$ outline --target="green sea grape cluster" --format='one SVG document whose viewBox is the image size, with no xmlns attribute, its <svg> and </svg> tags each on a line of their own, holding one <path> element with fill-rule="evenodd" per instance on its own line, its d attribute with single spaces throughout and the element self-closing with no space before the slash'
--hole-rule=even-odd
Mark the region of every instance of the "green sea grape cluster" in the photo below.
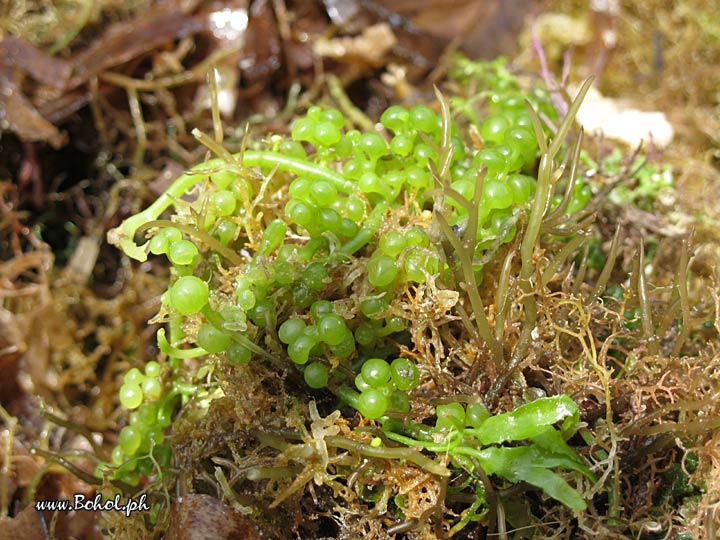
<svg viewBox="0 0 720 540">
<path fill-rule="evenodd" d="M 476 256 L 494 243 L 512 241 L 518 215 L 529 208 L 535 189 L 534 167 L 538 154 L 536 129 L 525 101 L 550 119 L 555 117 L 546 92 L 522 92 L 514 78 L 502 76 L 483 95 L 483 108 L 468 99 L 453 99 L 449 115 L 425 105 L 390 106 L 383 112 L 375 129 L 363 132 L 355 129 L 338 109 L 313 106 L 293 124 L 290 137 L 273 136 L 235 156 L 226 155 L 202 164 L 176 180 L 148 209 L 128 219 L 110 238 L 130 256 L 144 261 L 148 254 L 165 257 L 172 267 L 170 284 L 162 299 L 161 315 L 169 324 L 169 340 L 159 331 L 158 343 L 170 366 L 164 383 L 159 381 L 155 364 L 128 373 L 120 394 L 121 403 L 133 412 L 112 459 L 117 464 L 163 444 L 162 431 L 185 386 L 179 373 L 184 359 L 211 355 L 239 366 L 255 360 L 285 359 L 285 368 L 300 375 L 310 391 L 328 389 L 369 420 L 410 412 L 410 395 L 421 381 L 417 365 L 400 350 L 413 348 L 406 318 L 392 308 L 394 299 L 406 289 L 449 276 L 432 211 L 444 211 L 446 222 L 459 231 L 476 222 Z M 576 212 L 588 202 L 589 188 L 578 180 L 566 212 Z M 139 228 L 151 234 L 144 246 L 134 244 Z M 477 220 L 468 220 L 469 201 L 476 201 Z M 159 218 L 171 205 L 174 209 L 171 221 Z"/>
</svg>

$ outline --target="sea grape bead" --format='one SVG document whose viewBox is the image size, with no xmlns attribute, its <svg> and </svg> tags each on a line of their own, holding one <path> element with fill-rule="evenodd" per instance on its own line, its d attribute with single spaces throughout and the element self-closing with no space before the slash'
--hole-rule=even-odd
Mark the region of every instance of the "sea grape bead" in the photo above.
<svg viewBox="0 0 720 540">
<path fill-rule="evenodd" d="M 328 368 L 325 364 L 316 361 L 309 364 L 306 367 L 303 374 L 306 384 L 312 388 L 319 389 L 326 387 L 328 382 L 329 372 Z"/>
<path fill-rule="evenodd" d="M 119 399 L 121 404 L 128 409 L 132 410 L 140 406 L 143 400 L 143 393 L 139 384 L 135 383 L 126 383 L 121 386 L 119 393 Z"/>
<path fill-rule="evenodd" d="M 288 346 L 288 354 L 292 361 L 298 364 L 303 364 L 307 363 L 311 349 L 316 345 L 317 341 L 311 337 L 304 335 L 297 336 L 297 339 Z"/>
<path fill-rule="evenodd" d="M 407 231 L 406 236 L 407 246 L 428 247 L 430 243 L 429 235 L 422 229 L 417 227 L 413 227 Z"/>
<path fill-rule="evenodd" d="M 405 329 L 405 323 L 403 317 L 394 316 L 388 318 L 385 325 L 384 332 L 387 334 L 400 332 Z"/>
<path fill-rule="evenodd" d="M 169 298 L 171 306 L 180 313 L 184 315 L 190 315 L 198 312 L 207 304 L 209 293 L 207 283 L 195 276 L 183 276 L 177 280 L 175 284 L 171 287 Z"/>
<path fill-rule="evenodd" d="M 169 241 L 167 237 L 158 233 L 152 237 L 149 243 L 149 251 L 156 255 L 164 254 L 167 252 L 169 245 Z"/>
<path fill-rule="evenodd" d="M 238 228 L 234 222 L 227 219 L 223 219 L 219 221 L 216 230 L 216 234 L 218 238 L 222 243 L 226 245 L 233 241 Z"/>
<path fill-rule="evenodd" d="M 321 120 L 322 115 L 323 111 L 322 107 L 317 105 L 313 105 L 308 108 L 306 115 L 308 119 L 309 118 L 317 122 Z"/>
<path fill-rule="evenodd" d="M 227 347 L 226 353 L 228 360 L 232 362 L 240 365 L 244 365 L 250 362 L 252 355 L 252 351 L 242 344 L 237 342 L 233 342 Z"/>
<path fill-rule="evenodd" d="M 466 149 L 462 139 L 454 135 L 451 139 L 451 147 L 453 148 L 453 152 L 452 161 L 456 162 L 464 159 L 466 155 Z"/>
<path fill-rule="evenodd" d="M 138 368 L 132 368 L 123 376 L 123 382 L 126 384 L 135 384 L 139 385 L 145 380 L 145 376 L 142 373 Z"/>
<path fill-rule="evenodd" d="M 373 345 L 377 340 L 378 336 L 378 332 L 376 328 L 371 323 L 365 322 L 361 323 L 355 331 L 355 338 L 358 344 L 365 346 Z"/>
<path fill-rule="evenodd" d="M 413 155 L 418 164 L 424 168 L 431 159 L 436 165 L 438 161 L 438 153 L 425 143 L 420 143 L 415 146 L 413 151 Z"/>
<path fill-rule="evenodd" d="M 355 378 L 354 381 L 356 388 L 361 392 L 369 389 L 373 387 L 371 385 L 366 382 L 362 375 L 362 373 L 358 373 Z"/>
<path fill-rule="evenodd" d="M 377 159 L 385 153 L 387 149 L 387 145 L 381 136 L 376 133 L 371 132 L 367 133 L 363 133 L 360 139 L 360 146 L 368 155 L 371 159 Z"/>
<path fill-rule="evenodd" d="M 430 185 L 431 181 L 431 177 L 429 172 L 425 170 L 418 167 L 409 167 L 406 172 L 407 183 L 412 186 L 419 189 L 427 189 Z"/>
<path fill-rule="evenodd" d="M 325 147 L 329 147 L 339 142 L 341 135 L 340 129 L 331 122 L 329 121 L 321 121 L 315 125 L 312 133 L 315 141 L 320 145 Z"/>
<path fill-rule="evenodd" d="M 378 287 L 383 287 L 392 283 L 395 279 L 398 273 L 398 269 L 394 259 L 385 255 L 378 255 L 371 258 L 367 265 L 368 281 L 372 284 Z"/>
<path fill-rule="evenodd" d="M 381 193 L 381 194 L 385 192 L 385 188 L 382 184 L 378 175 L 372 172 L 367 172 L 362 174 L 358 182 L 358 186 L 360 190 L 364 193 Z"/>
<path fill-rule="evenodd" d="M 306 327 L 306 324 L 301 318 L 293 317 L 282 323 L 278 330 L 278 336 L 281 341 L 286 344 L 289 344 L 296 340 L 298 336 L 302 335 Z"/>
<path fill-rule="evenodd" d="M 502 144 L 494 147 L 503 157 L 505 161 L 505 166 L 502 172 L 518 170 L 523 166 L 525 159 L 518 148 L 512 147 L 506 144 Z"/>
<path fill-rule="evenodd" d="M 391 141 L 390 147 L 392 152 L 400 156 L 405 157 L 409 155 L 413 150 L 414 145 L 412 139 L 404 135 L 396 135 Z"/>
<path fill-rule="evenodd" d="M 286 261 L 282 260 L 276 260 L 274 265 L 275 273 L 275 278 L 278 284 L 283 285 L 289 285 L 295 281 L 295 270 L 294 266 Z"/>
<path fill-rule="evenodd" d="M 334 108 L 326 108 L 320 115 L 320 119 L 332 123 L 336 128 L 341 129 L 344 127 L 345 122 L 345 118 L 343 114 L 338 110 Z"/>
<path fill-rule="evenodd" d="M 311 313 L 313 321 L 317 323 L 325 316 L 329 314 L 334 313 L 334 308 L 332 302 L 325 300 L 318 300 L 312 304 L 311 309 Z"/>
<path fill-rule="evenodd" d="M 567 215 L 575 213 L 584 208 L 587 204 L 592 196 L 592 191 L 589 185 L 583 182 L 576 182 L 571 200 L 566 211 Z"/>
<path fill-rule="evenodd" d="M 236 300 L 239 307 L 246 311 L 250 310 L 254 307 L 257 300 L 256 295 L 252 291 L 248 290 L 241 290 L 236 292 Z"/>
<path fill-rule="evenodd" d="M 300 279 L 304 283 L 311 289 L 317 291 L 322 290 L 325 286 L 328 279 L 328 271 L 322 263 L 317 261 L 311 263 L 301 272 Z"/>
<path fill-rule="evenodd" d="M 275 314 L 275 305 L 269 300 L 261 300 L 256 302 L 255 306 L 248 312 L 248 316 L 253 323 L 259 327 L 265 328 L 269 323 L 272 327 Z"/>
<path fill-rule="evenodd" d="M 342 219 L 338 212 L 331 208 L 321 208 L 319 211 L 319 218 L 318 222 L 320 227 L 324 230 L 338 234 L 342 225 Z"/>
<path fill-rule="evenodd" d="M 361 393 L 358 399 L 358 411 L 364 416 L 369 419 L 376 419 L 383 415 L 387 411 L 388 402 L 387 398 L 379 389 L 371 388 L 362 392 Z"/>
<path fill-rule="evenodd" d="M 513 195 L 511 190 L 504 181 L 490 179 L 485 182 L 483 186 L 483 203 L 494 209 L 502 209 L 510 207 L 513 202 Z"/>
<path fill-rule="evenodd" d="M 253 196 L 253 189 L 251 183 L 247 179 L 238 177 L 233 183 L 230 188 L 234 195 L 240 201 L 249 201 Z"/>
<path fill-rule="evenodd" d="M 117 466 L 122 465 L 125 459 L 125 457 L 123 453 L 122 449 L 119 445 L 112 449 L 111 458 L 111 463 Z"/>
<path fill-rule="evenodd" d="M 468 180 L 463 179 L 452 182 L 451 187 L 466 199 L 469 201 L 473 200 L 475 188 L 475 182 Z M 455 199 L 450 197 L 449 200 L 450 204 L 459 206 L 457 208 L 462 208 L 459 204 Z"/>
<path fill-rule="evenodd" d="M 157 378 L 147 378 L 143 383 L 141 388 L 144 396 L 148 399 L 152 401 L 159 399 L 162 394 L 162 386 L 160 382 Z"/>
<path fill-rule="evenodd" d="M 316 297 L 312 290 L 308 286 L 301 282 L 295 285 L 292 291 L 293 305 L 299 309 L 305 309 L 309 307 Z"/>
<path fill-rule="evenodd" d="M 346 327 L 344 331 L 344 336 L 342 340 L 339 344 L 335 345 L 329 345 L 331 352 L 337 357 L 342 359 L 350 357 L 355 351 L 355 340 L 352 332 Z"/>
<path fill-rule="evenodd" d="M 535 190 L 535 186 L 536 184 L 534 179 L 528 176 L 520 174 L 513 174 L 507 179 L 507 184 L 511 191 L 512 192 L 514 204 L 523 204 L 531 198 Z"/>
<path fill-rule="evenodd" d="M 320 320 L 318 325 L 319 335 L 320 339 L 329 345 L 339 345 L 344 338 L 347 327 L 344 321 L 340 316 L 331 313 L 323 316 Z"/>
<path fill-rule="evenodd" d="M 438 405 L 436 408 L 436 413 L 437 419 L 436 424 L 436 428 L 441 429 L 462 429 L 465 425 L 465 410 L 460 402 L 451 402 L 450 403 Z"/>
<path fill-rule="evenodd" d="M 479 152 L 473 159 L 473 168 L 483 167 L 486 168 L 490 175 L 494 175 L 505 170 L 507 165 L 505 157 L 500 151 L 495 148 L 485 148 Z"/>
<path fill-rule="evenodd" d="M 356 222 L 348 218 L 342 218 L 338 231 L 339 235 L 346 238 L 350 238 L 355 236 L 358 232 L 359 228 Z"/>
<path fill-rule="evenodd" d="M 353 147 L 351 142 L 346 135 L 341 135 L 340 139 L 334 147 L 336 154 L 339 158 L 346 158 L 353 154 Z"/>
<path fill-rule="evenodd" d="M 521 127 L 513 127 L 504 134 L 505 143 L 512 148 L 517 148 L 525 159 L 533 157 L 537 149 L 537 142 L 534 132 L 529 129 Z"/>
<path fill-rule="evenodd" d="M 231 341 L 231 337 L 223 331 L 218 329 L 211 324 L 207 323 L 202 325 L 198 331 L 197 338 L 197 344 L 210 353 L 217 353 L 226 350 Z"/>
<path fill-rule="evenodd" d="M 279 152 L 287 156 L 301 159 L 305 159 L 307 155 L 303 145 L 296 141 L 288 140 L 284 140 L 279 144 L 278 149 Z"/>
<path fill-rule="evenodd" d="M 310 141 L 313 131 L 313 127 L 314 123 L 308 118 L 303 117 L 297 120 L 294 124 L 291 131 L 291 135 L 294 140 L 299 142 L 306 141 Z"/>
<path fill-rule="evenodd" d="M 417 387 L 419 380 L 419 372 L 416 366 L 411 360 L 404 358 L 397 358 L 390 364 L 392 379 L 398 389 L 404 391 L 410 391 Z"/>
<path fill-rule="evenodd" d="M 410 116 L 410 112 L 402 106 L 394 105 L 387 108 L 382 114 L 380 120 L 383 126 L 397 134 L 405 129 Z"/>
<path fill-rule="evenodd" d="M 286 207 L 285 211 L 289 218 L 296 223 L 306 228 L 315 222 L 316 213 L 316 209 L 311 205 L 299 200 L 291 200 Z"/>
<path fill-rule="evenodd" d="M 387 300 L 383 298 L 370 298 L 361 302 L 360 307 L 361 311 L 366 317 L 371 318 L 387 310 L 388 306 Z"/>
<path fill-rule="evenodd" d="M 318 180 L 311 183 L 310 188 L 310 194 L 315 203 L 316 203 L 320 206 L 327 206 L 334 202 L 338 197 L 337 188 L 329 182 L 322 180 Z"/>
<path fill-rule="evenodd" d="M 145 377 L 152 377 L 156 378 L 160 376 L 161 370 L 159 363 L 154 361 L 151 361 L 146 364 L 145 369 Z"/>
<path fill-rule="evenodd" d="M 347 199 L 345 203 L 345 213 L 348 218 L 356 222 L 360 222 L 364 216 L 365 212 L 365 204 L 362 199 L 354 195 L 350 195 Z"/>
<path fill-rule="evenodd" d="M 142 442 L 142 436 L 139 430 L 131 426 L 126 426 L 120 431 L 119 438 L 119 445 L 125 455 L 132 456 L 137 452 Z"/>
<path fill-rule="evenodd" d="M 168 258 L 173 265 L 188 265 L 192 263 L 199 254 L 198 248 L 191 241 L 185 240 L 180 240 L 173 243 L 169 246 L 167 253 Z"/>
<path fill-rule="evenodd" d="M 305 177 L 297 177 L 290 183 L 289 192 L 292 197 L 307 202 L 311 202 L 311 196 L 313 185 L 313 181 Z"/>
<path fill-rule="evenodd" d="M 437 130 L 437 119 L 435 113 L 428 106 L 419 105 L 412 108 L 410 112 L 410 126 L 415 129 L 424 133 L 430 134 Z"/>
<path fill-rule="evenodd" d="M 378 358 L 370 358 L 362 366 L 361 371 L 363 379 L 366 382 L 371 386 L 375 388 L 379 388 L 385 385 L 390 381 L 391 375 L 391 370 L 389 364 L 384 359 Z"/>
<path fill-rule="evenodd" d="M 236 199 L 233 193 L 228 190 L 219 190 L 211 195 L 210 202 L 211 208 L 220 216 L 225 217 L 231 215 L 235 211 L 236 205 Z"/>
<path fill-rule="evenodd" d="M 210 174 L 210 179 L 219 189 L 223 190 L 228 188 L 237 177 L 236 173 L 229 171 L 220 171 L 211 175 Z"/>
<path fill-rule="evenodd" d="M 483 124 L 480 131 L 482 137 L 484 141 L 497 144 L 503 142 L 505 133 L 509 125 L 508 119 L 504 115 L 500 114 L 498 115 L 493 115 L 487 118 Z"/>
<path fill-rule="evenodd" d="M 425 283 L 427 279 L 426 274 L 431 275 L 437 272 L 437 259 L 420 250 L 414 249 L 405 257 L 403 266 L 407 280 L 419 283 Z"/>
<path fill-rule="evenodd" d="M 379 242 L 379 248 L 382 253 L 390 257 L 397 258 L 407 245 L 407 239 L 403 233 L 396 231 L 389 231 L 382 235 Z"/>
</svg>

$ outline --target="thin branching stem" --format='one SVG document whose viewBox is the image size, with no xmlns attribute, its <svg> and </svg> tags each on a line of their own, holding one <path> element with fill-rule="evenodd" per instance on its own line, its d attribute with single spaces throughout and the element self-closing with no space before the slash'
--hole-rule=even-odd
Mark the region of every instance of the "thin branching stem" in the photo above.
<svg viewBox="0 0 720 540">
<path fill-rule="evenodd" d="M 637 272 L 637 290 L 643 335 L 648 342 L 648 352 L 652 355 L 656 355 L 659 350 L 659 345 L 654 335 L 651 311 L 649 303 L 645 273 L 644 243 L 641 237 L 637 263 L 638 267 Z"/>
</svg>

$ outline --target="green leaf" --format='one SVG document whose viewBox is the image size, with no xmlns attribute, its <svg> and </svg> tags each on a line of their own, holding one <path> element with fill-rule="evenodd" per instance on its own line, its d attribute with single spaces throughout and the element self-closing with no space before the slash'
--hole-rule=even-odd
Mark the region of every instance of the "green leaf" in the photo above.
<svg viewBox="0 0 720 540">
<path fill-rule="evenodd" d="M 484 421 L 479 428 L 466 430 L 467 434 L 472 435 L 485 445 L 497 444 L 509 441 L 519 441 L 542 435 L 548 426 L 565 419 L 570 420 L 565 422 L 563 427 L 568 428 L 576 423 L 579 418 L 579 409 L 572 399 L 565 395 L 542 398 L 521 406 L 513 411 L 491 417 Z"/>
<path fill-rule="evenodd" d="M 455 449 L 475 457 L 485 472 L 489 475 L 494 474 L 514 483 L 525 481 L 540 488 L 553 498 L 564 504 L 575 511 L 582 511 L 587 507 L 579 492 L 573 488 L 559 475 L 549 469 L 555 467 L 563 467 L 586 474 L 587 466 L 567 457 L 553 454 L 534 445 L 534 446 L 490 448 L 479 450 L 464 447 Z"/>
</svg>

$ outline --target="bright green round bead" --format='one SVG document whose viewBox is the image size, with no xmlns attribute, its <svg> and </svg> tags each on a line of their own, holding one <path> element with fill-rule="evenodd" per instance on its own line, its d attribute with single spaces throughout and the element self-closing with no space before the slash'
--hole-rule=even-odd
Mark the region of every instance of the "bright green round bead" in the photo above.
<svg viewBox="0 0 720 540">
<path fill-rule="evenodd" d="M 347 327 L 344 320 L 339 316 L 335 314 L 327 314 L 322 317 L 318 325 L 319 335 L 320 339 L 329 345 L 333 346 L 338 345 L 342 342 L 345 337 Z"/>
<path fill-rule="evenodd" d="M 394 105 L 387 108 L 382 114 L 380 120 L 383 126 L 397 134 L 398 133 L 405 130 L 410 117 L 410 113 L 405 107 Z"/>
<path fill-rule="evenodd" d="M 251 361 L 252 357 L 252 351 L 242 344 L 237 342 L 233 342 L 227 347 L 226 353 L 228 360 L 234 363 L 241 365 L 247 364 Z"/>
<path fill-rule="evenodd" d="M 419 105 L 412 108 L 410 112 L 409 122 L 411 127 L 426 134 L 431 134 L 437 130 L 437 118 L 434 112 L 428 106 Z"/>
<path fill-rule="evenodd" d="M 411 360 L 404 358 L 397 358 L 390 364 L 392 379 L 398 389 L 404 391 L 410 391 L 417 387 L 419 380 L 419 372 L 416 366 Z"/>
<path fill-rule="evenodd" d="M 315 202 L 320 206 L 328 206 L 338 199 L 338 195 L 337 188 L 329 182 L 323 180 L 313 181 L 310 187 L 310 194 Z"/>
<path fill-rule="evenodd" d="M 145 369 L 145 377 L 152 377 L 156 378 L 160 376 L 161 372 L 161 367 L 159 363 L 154 361 L 151 361 L 146 364 Z"/>
<path fill-rule="evenodd" d="M 168 258 L 173 265 L 187 265 L 192 264 L 197 257 L 199 257 L 199 253 L 198 249 L 193 242 L 186 240 L 180 240 L 173 243 L 169 246 L 167 253 Z"/>
<path fill-rule="evenodd" d="M 306 327 L 306 324 L 301 318 L 293 317 L 282 323 L 278 330 L 278 337 L 282 343 L 289 344 L 295 341 L 302 334 Z"/>
<path fill-rule="evenodd" d="M 297 337 L 298 338 L 288 346 L 288 354 L 292 361 L 298 364 L 305 364 L 308 362 L 310 351 L 314 348 L 318 341 L 313 338 L 303 334 Z"/>
<path fill-rule="evenodd" d="M 143 400 L 143 393 L 139 384 L 135 383 L 126 383 L 121 386 L 119 393 L 119 399 L 121 404 L 126 408 L 132 410 L 140 406 Z"/>
<path fill-rule="evenodd" d="M 131 426 L 126 426 L 120 431 L 119 438 L 119 445 L 125 455 L 130 457 L 136 454 L 142 442 L 142 436 L 139 430 Z"/>
<path fill-rule="evenodd" d="M 398 275 L 398 269 L 395 260 L 387 255 L 378 255 L 371 258 L 367 265 L 368 279 L 371 284 L 378 287 L 383 287 L 392 283 Z"/>
<path fill-rule="evenodd" d="M 388 399 L 381 391 L 375 388 L 371 388 L 360 393 L 358 400 L 358 411 L 364 416 L 369 419 L 376 419 L 385 414 L 388 406 Z"/>
<path fill-rule="evenodd" d="M 162 385 L 157 378 L 147 378 L 142 385 L 142 391 L 144 395 L 149 401 L 154 401 L 160 398 L 162 394 Z"/>
<path fill-rule="evenodd" d="M 177 280 L 175 284 L 171 287 L 169 298 L 171 306 L 180 313 L 184 315 L 190 315 L 198 312 L 207 304 L 208 300 L 209 292 L 207 283 L 195 276 L 183 276 Z"/>
<path fill-rule="evenodd" d="M 364 381 L 374 388 L 378 388 L 387 384 L 391 378 L 391 369 L 389 364 L 384 359 L 378 358 L 370 358 L 362 366 L 361 371 Z"/>
<path fill-rule="evenodd" d="M 210 199 L 210 206 L 218 215 L 224 217 L 233 214 L 236 208 L 237 201 L 233 193 L 228 190 L 220 190 L 214 193 L 213 193 Z"/>
<path fill-rule="evenodd" d="M 465 425 L 465 410 L 462 404 L 457 402 L 444 404 L 436 406 L 436 413 L 437 419 L 436 424 L 436 428 L 441 429 L 452 429 L 450 428 L 462 429 Z"/>
<path fill-rule="evenodd" d="M 381 236 L 379 243 L 379 248 L 382 253 L 390 257 L 394 258 L 398 257 L 403 250 L 407 247 L 407 239 L 403 233 L 396 231 L 389 231 Z"/>
<path fill-rule="evenodd" d="M 224 351 L 230 345 L 231 339 L 229 335 L 215 327 L 211 324 L 207 323 L 200 327 L 197 337 L 197 344 L 210 353 L 218 353 Z"/>
<path fill-rule="evenodd" d="M 316 361 L 307 365 L 303 373 L 305 383 L 312 388 L 317 389 L 321 389 L 327 386 L 329 375 L 328 367 L 324 364 Z"/>
</svg>

